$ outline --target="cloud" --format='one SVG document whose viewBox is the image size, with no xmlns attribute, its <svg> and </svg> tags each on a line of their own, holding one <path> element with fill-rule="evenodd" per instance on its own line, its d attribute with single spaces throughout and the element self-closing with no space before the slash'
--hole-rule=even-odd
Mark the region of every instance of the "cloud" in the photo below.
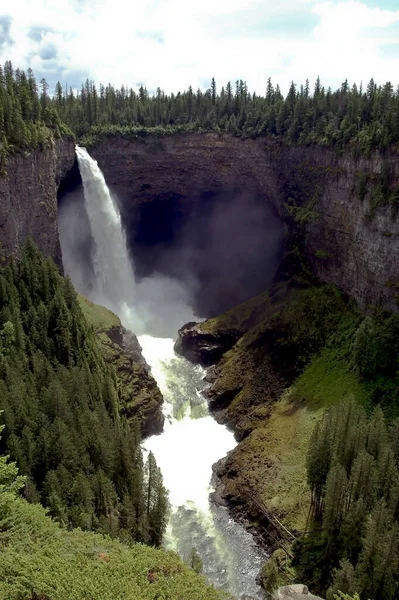
<svg viewBox="0 0 399 600">
<path fill-rule="evenodd" d="M 38 80 L 51 69 L 51 82 L 70 83 L 69 73 L 80 73 L 104 84 L 135 86 L 135 82 L 143 82 L 150 90 L 159 87 L 168 92 L 201 87 L 214 76 L 219 88 L 229 80 L 246 79 L 250 89 L 262 94 L 269 76 L 286 91 L 291 80 L 302 84 L 307 77 L 313 83 L 319 74 L 324 85 L 336 87 L 346 78 L 351 82 L 367 81 L 372 77 L 382 83 L 389 79 L 396 85 L 399 71 L 399 13 L 396 0 L 331 1 L 305 0 L 282 0 L 278 3 L 264 0 L 206 0 L 194 3 L 183 0 L 146 0 L 133 4 L 118 2 L 114 0 L 53 0 L 51 4 L 45 0 L 14 0 L 5 16 L 0 17 L 0 61 L 11 59 L 16 66 L 33 68 Z M 73 80 L 73 86 L 79 87 L 81 82 Z"/>
<path fill-rule="evenodd" d="M 27 33 L 28 37 L 32 39 L 32 40 L 36 42 L 40 42 L 42 38 L 42 37 L 46 35 L 46 33 L 52 33 L 55 31 L 52 27 L 46 26 L 35 25 L 30 27 Z"/>
<path fill-rule="evenodd" d="M 4 50 L 7 46 L 11 46 L 14 42 L 10 34 L 12 19 L 10 15 L 0 16 L 0 52 Z"/>
<path fill-rule="evenodd" d="M 56 45 L 53 43 L 48 43 L 48 44 L 42 47 L 39 54 L 41 58 L 45 61 L 56 58 L 58 51 Z"/>
</svg>

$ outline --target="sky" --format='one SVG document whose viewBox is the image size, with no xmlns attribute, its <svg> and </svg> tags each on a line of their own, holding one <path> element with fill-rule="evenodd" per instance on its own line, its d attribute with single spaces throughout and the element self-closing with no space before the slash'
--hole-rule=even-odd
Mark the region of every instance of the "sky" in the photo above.
<svg viewBox="0 0 399 600">
<path fill-rule="evenodd" d="M 366 85 L 372 77 L 380 84 L 390 80 L 395 87 L 399 82 L 399 0 L 333 0 L 328 2 L 315 0 L 137 0 L 7 0 L 0 3 L 0 63 L 10 59 L 15 67 L 33 69 L 38 81 L 44 76 L 52 88 L 59 79 L 63 86 L 78 88 L 86 78 L 102 83 L 136 88 L 143 84 L 151 91 L 159 87 L 168 93 L 182 91 L 189 87 L 207 89 L 213 76 L 219 88 L 228 81 L 245 80 L 252 92 L 264 93 L 268 76 L 286 92 L 291 81 L 301 85 L 307 79 L 313 84 L 318 75 L 325 86 L 338 87 L 345 80 Z"/>
</svg>

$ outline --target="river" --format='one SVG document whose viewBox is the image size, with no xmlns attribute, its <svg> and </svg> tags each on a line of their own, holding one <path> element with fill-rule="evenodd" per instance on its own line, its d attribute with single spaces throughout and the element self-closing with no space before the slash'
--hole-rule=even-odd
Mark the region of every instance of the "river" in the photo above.
<svg viewBox="0 0 399 600">
<path fill-rule="evenodd" d="M 204 370 L 175 355 L 173 349 L 174 339 L 180 326 L 193 318 L 186 289 L 179 283 L 166 277 L 154 277 L 138 283 L 135 279 L 117 204 L 97 164 L 83 148 L 77 147 L 76 151 L 84 189 L 84 204 L 81 195 L 72 194 L 63 199 L 58 221 L 64 268 L 78 291 L 95 302 L 104 305 L 119 316 L 123 325 L 137 334 L 145 358 L 164 397 L 165 428 L 162 434 L 150 437 L 143 444 L 145 451 L 152 451 L 162 471 L 165 486 L 168 490 L 171 507 L 164 543 L 165 548 L 175 550 L 189 563 L 193 548 L 202 560 L 204 574 L 210 583 L 231 593 L 239 600 L 264 598 L 255 578 L 267 557 L 243 526 L 233 521 L 225 508 L 210 503 L 212 465 L 236 446 L 233 434 L 209 415 L 207 404 L 201 392 L 204 386 Z"/>
</svg>

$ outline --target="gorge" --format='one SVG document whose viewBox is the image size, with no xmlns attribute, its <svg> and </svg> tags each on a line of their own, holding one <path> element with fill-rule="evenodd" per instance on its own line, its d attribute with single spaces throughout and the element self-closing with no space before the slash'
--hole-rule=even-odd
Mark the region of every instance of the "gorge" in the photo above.
<svg viewBox="0 0 399 600">
<path fill-rule="evenodd" d="M 328 283 L 334 283 L 355 299 L 363 309 L 370 305 L 380 305 L 392 310 L 397 310 L 395 297 L 397 277 L 393 255 L 398 249 L 398 226 L 390 205 L 384 205 L 383 197 L 375 207 L 374 193 L 385 164 L 391 167 L 389 186 L 398 179 L 399 162 L 395 153 L 375 154 L 368 158 L 345 154 L 339 156 L 330 149 L 314 146 L 288 146 L 278 141 L 259 139 L 239 139 L 226 134 L 204 133 L 185 133 L 163 137 L 155 135 L 131 140 L 117 137 L 103 139 L 90 150 L 102 169 L 111 189 L 117 192 L 123 222 L 126 226 L 129 248 L 137 254 L 138 276 L 144 276 L 154 269 L 168 271 L 160 256 L 175 234 L 173 227 L 184 221 L 196 197 L 200 204 L 206 196 L 208 204 L 214 204 L 213 198 L 233 193 L 249 194 L 270 206 L 276 218 L 284 222 L 286 234 L 286 247 L 294 226 L 299 223 L 303 240 L 303 253 L 316 276 Z M 1 193 L 5 200 L 1 207 L 0 223 L 3 247 L 7 254 L 16 255 L 25 236 L 31 233 L 41 247 L 59 263 L 60 255 L 56 221 L 57 210 L 56 195 L 57 188 L 61 206 L 64 192 L 80 184 L 72 141 L 64 140 L 56 142 L 52 150 L 33 150 L 25 156 L 17 155 L 9 159 L 8 174 L 0 179 Z M 267 263 L 255 265 L 262 275 L 248 292 L 232 299 L 230 306 L 262 290 L 270 279 Z M 168 224 L 165 231 L 152 230 L 153 239 L 147 238 L 148 223 L 161 220 Z M 230 307 L 216 299 L 214 306 L 202 307 L 206 316 Z M 203 264 L 198 270 L 204 281 L 212 281 L 213 273 L 209 265 Z M 282 255 L 278 240 L 273 251 L 273 267 Z M 267 250 L 262 239 L 252 250 Z"/>
<path fill-rule="evenodd" d="M 200 368 L 173 358 L 171 339 L 185 322 L 216 316 L 242 302 L 241 315 L 234 310 L 198 326 L 190 349 L 181 350 L 190 359 L 207 365 L 222 360 L 206 374 L 211 387 L 205 390 L 218 421 L 234 428 L 241 445 L 216 469 L 224 484 L 219 489 L 224 504 L 245 505 L 239 517 L 251 512 L 242 492 L 263 476 L 258 464 L 268 457 L 263 453 L 254 459 L 252 442 L 256 438 L 267 447 L 267 433 L 256 426 L 272 416 L 270 407 L 299 374 L 288 360 L 275 368 L 281 357 L 276 339 L 281 322 L 279 310 L 290 302 L 291 292 L 301 291 L 305 280 L 337 285 L 366 312 L 374 306 L 396 311 L 398 284 L 396 258 L 399 247 L 399 228 L 393 207 L 373 195 L 388 162 L 390 166 L 390 186 L 398 182 L 399 161 L 393 152 L 358 158 L 348 153 L 338 157 L 332 150 L 320 147 L 291 147 L 276 141 L 241 139 L 212 132 L 166 136 L 147 136 L 141 139 L 105 138 L 89 148 L 116 199 L 121 219 L 115 214 L 102 232 L 101 241 L 113 230 L 110 252 L 120 256 L 120 222 L 126 229 L 126 244 L 135 261 L 135 275 L 139 287 L 131 287 L 130 263 L 125 255 L 123 271 L 118 274 L 119 263 L 110 269 L 114 283 L 106 289 L 95 289 L 102 271 L 101 256 L 93 263 L 84 259 L 95 248 L 89 239 L 76 235 L 74 248 L 60 225 L 61 245 L 70 243 L 70 262 L 63 251 L 64 272 L 72 274 L 75 287 L 119 314 L 123 324 L 135 332 L 165 398 L 165 437 L 175 424 L 167 421 L 173 411 L 191 413 L 205 409 L 195 390 L 202 388 Z M 6 176 L 0 179 L 0 191 L 6 202 L 0 223 L 1 240 L 7 256 L 17 256 L 25 236 L 32 235 L 44 252 L 61 264 L 56 218 L 68 220 L 75 235 L 89 226 L 82 207 L 83 195 L 72 142 L 58 141 L 53 149 L 10 158 Z M 172 374 L 175 368 L 185 382 L 177 397 L 190 395 L 190 407 L 167 407 L 169 390 L 177 385 L 165 379 L 164 362 Z M 218 427 L 215 437 L 222 445 L 208 460 L 208 466 L 236 445 L 230 433 L 223 441 L 220 427 L 207 417 L 201 418 Z M 122 288 L 125 305 L 107 301 L 107 292 L 119 296 Z M 316 304 L 335 300 L 329 291 L 316 297 Z M 259 365 L 271 353 L 271 371 L 262 371 Z M 190 339 L 193 329 L 188 327 L 181 337 L 181 347 Z M 234 254 L 235 246 L 248 250 L 240 264 L 241 251 Z M 155 451 L 158 437 L 145 442 Z M 203 348 L 216 352 L 204 360 Z M 339 310 L 344 314 L 347 305 L 339 300 Z M 283 419 L 290 411 L 279 405 Z M 162 285 L 152 285 L 157 273 Z M 255 520 L 260 517 L 254 510 L 250 516 Z M 202 334 L 206 345 L 197 344 Z M 185 556 L 190 546 L 183 542 Z M 242 476 L 238 489 L 233 484 Z M 306 324 L 306 310 L 300 315 Z M 163 338 L 154 345 L 153 337 Z M 74 187 L 75 198 L 68 195 Z M 243 552 L 249 552 L 242 540 Z M 269 285 L 269 293 L 261 293 Z"/>
<path fill-rule="evenodd" d="M 225 508 L 209 505 L 208 499 L 212 465 L 235 446 L 233 435 L 224 427 L 218 426 L 208 414 L 205 400 L 201 395 L 203 372 L 183 359 L 174 356 L 172 336 L 175 331 L 175 320 L 183 322 L 190 310 L 177 295 L 169 296 L 175 282 L 164 277 L 151 279 L 150 286 L 136 281 L 128 256 L 126 242 L 117 206 L 96 163 L 83 148 L 77 147 L 76 151 L 84 188 L 84 204 L 89 230 L 79 228 L 79 219 L 72 218 L 76 204 L 65 199 L 65 204 L 59 216 L 59 224 L 64 268 L 78 291 L 97 303 L 105 306 L 119 315 L 123 324 L 138 333 L 144 356 L 150 366 L 164 397 L 165 432 L 145 441 L 146 450 L 152 450 L 164 476 L 165 484 L 170 494 L 171 511 L 165 547 L 176 550 L 189 563 L 192 550 L 196 552 L 203 565 L 203 571 L 209 582 L 234 594 L 236 598 L 261 598 L 254 581 L 266 556 L 255 544 L 243 527 L 229 520 Z M 162 311 L 164 321 L 157 330 L 157 320 L 152 319 L 152 312 Z M 152 303 L 147 290 L 156 287 L 159 300 Z M 78 249 L 92 245 L 91 252 L 83 253 Z"/>
</svg>

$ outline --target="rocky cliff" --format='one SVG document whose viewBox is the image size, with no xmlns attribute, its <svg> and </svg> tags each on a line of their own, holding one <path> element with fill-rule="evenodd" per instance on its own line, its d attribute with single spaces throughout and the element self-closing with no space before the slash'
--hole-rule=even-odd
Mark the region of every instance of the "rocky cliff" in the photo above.
<svg viewBox="0 0 399 600">
<path fill-rule="evenodd" d="M 194 194 L 248 191 L 270 204 L 292 233 L 293 223 L 300 224 L 304 238 L 303 252 L 316 275 L 323 281 L 333 283 L 355 298 L 362 308 L 377 304 L 396 311 L 399 282 L 396 260 L 399 250 L 399 220 L 394 212 L 399 200 L 393 193 L 390 204 L 378 197 L 382 171 L 388 163 L 390 170 L 390 186 L 397 191 L 399 175 L 399 156 L 392 154 L 358 158 L 347 155 L 340 157 L 329 149 L 318 147 L 288 147 L 280 143 L 261 139 L 253 140 L 209 133 L 195 133 L 161 137 L 150 136 L 134 140 L 111 138 L 98 143 L 90 150 L 104 172 L 109 185 L 118 192 L 124 221 L 128 224 L 136 218 L 135 207 L 175 196 L 188 205 Z M 0 176 L 0 241 L 5 254 L 15 256 L 27 235 L 32 235 L 41 249 L 60 263 L 60 252 L 56 219 L 58 186 L 74 164 L 74 143 L 70 140 L 58 140 L 51 149 L 9 156 L 6 176 Z"/>
<path fill-rule="evenodd" d="M 195 195 L 204 192 L 248 191 L 264 198 L 286 224 L 288 231 L 292 231 L 294 224 L 300 227 L 304 240 L 303 251 L 317 276 L 323 281 L 333 283 L 355 298 L 363 309 L 372 304 L 379 304 L 391 310 L 397 310 L 398 274 L 396 260 L 399 250 L 399 220 L 395 216 L 393 204 L 376 199 L 384 163 L 391 168 L 389 185 L 394 189 L 399 180 L 399 157 L 393 155 L 358 158 L 349 155 L 340 157 L 331 150 L 319 147 L 288 147 L 279 143 L 262 139 L 244 140 L 226 135 L 197 133 L 163 137 L 149 137 L 132 140 L 117 138 L 106 139 L 98 143 L 90 150 L 104 172 L 108 183 L 118 194 L 125 223 L 134 222 L 136 205 L 167 199 L 172 195 L 180 198 L 182 207 Z"/>
<path fill-rule="evenodd" d="M 83 296 L 79 296 L 79 302 L 86 319 L 94 328 L 99 339 L 104 359 L 114 367 L 117 381 L 117 385 L 121 411 L 129 419 L 137 418 L 140 425 L 142 437 L 145 437 L 162 432 L 164 420 L 162 412 L 163 397 L 142 354 L 142 350 L 137 338 L 132 332 L 125 329 L 116 315 L 104 307 L 95 304 Z"/>
<path fill-rule="evenodd" d="M 57 222 L 57 189 L 61 181 L 72 167 L 75 159 L 74 142 L 68 139 L 56 140 L 53 147 L 42 151 L 37 149 L 30 152 L 17 153 L 9 157 L 6 167 L 6 175 L 0 177 L 0 242 L 3 253 L 7 256 L 17 256 L 27 236 L 32 236 L 39 247 L 47 256 L 51 256 L 57 263 L 61 265 L 61 253 L 58 235 Z"/>
</svg>

